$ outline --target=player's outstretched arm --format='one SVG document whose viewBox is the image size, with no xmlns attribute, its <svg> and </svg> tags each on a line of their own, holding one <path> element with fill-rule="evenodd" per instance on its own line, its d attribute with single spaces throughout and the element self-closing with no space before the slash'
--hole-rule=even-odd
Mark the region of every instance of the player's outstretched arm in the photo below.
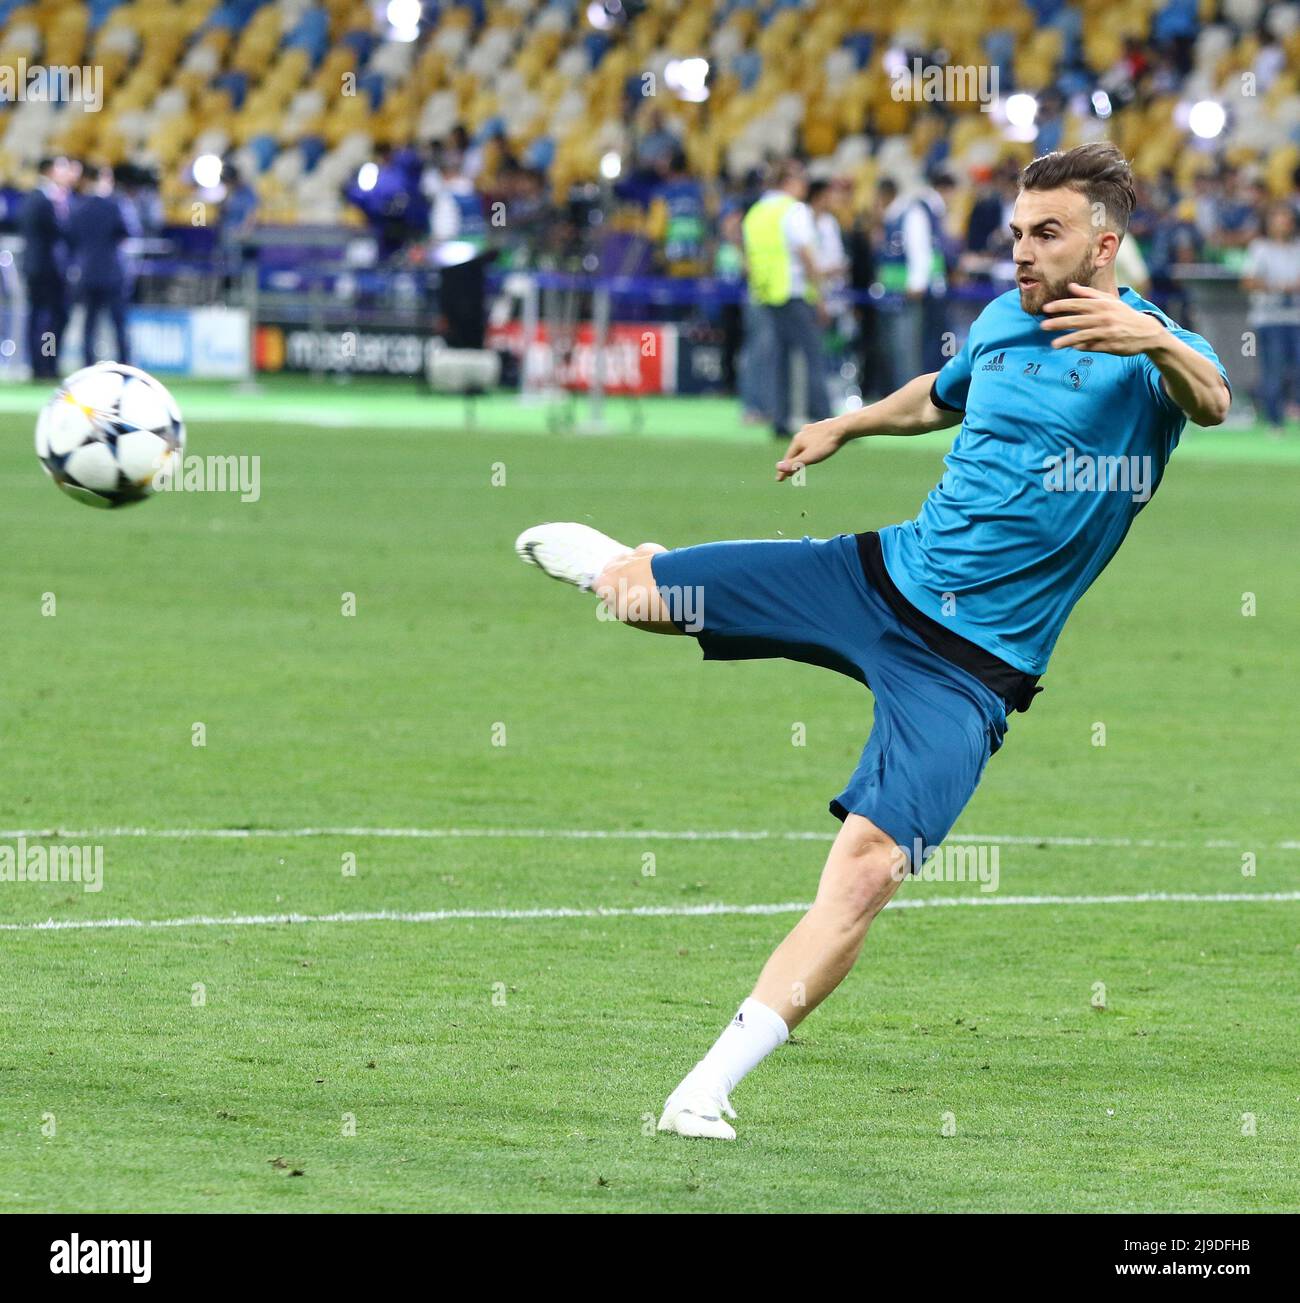
<svg viewBox="0 0 1300 1303">
<path fill-rule="evenodd" d="M 1052 342 L 1053 349 L 1070 348 L 1129 356 L 1144 353 L 1159 370 L 1166 392 L 1191 420 L 1202 426 L 1216 426 L 1225 420 L 1231 403 L 1231 393 L 1213 362 L 1176 337 L 1157 318 L 1123 303 L 1117 296 L 1071 282 L 1072 297 L 1048 302 L 1043 309 L 1046 316 L 1041 329 L 1060 332 Z"/>
<path fill-rule="evenodd" d="M 949 427 L 960 422 L 962 413 L 938 407 L 931 402 L 930 393 L 937 373 L 928 373 L 917 377 L 880 401 L 846 414 L 804 426 L 795 434 L 784 456 L 777 464 L 777 482 L 794 474 L 798 468 L 824 461 L 850 440 L 869 435 L 913 435 Z"/>
</svg>

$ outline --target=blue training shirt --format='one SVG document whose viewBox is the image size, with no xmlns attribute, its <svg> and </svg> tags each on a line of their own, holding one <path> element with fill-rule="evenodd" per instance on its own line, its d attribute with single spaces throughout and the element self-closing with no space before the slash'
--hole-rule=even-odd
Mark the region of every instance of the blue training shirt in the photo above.
<svg viewBox="0 0 1300 1303">
<path fill-rule="evenodd" d="M 1051 348 L 1057 333 L 1041 330 L 1042 317 L 1024 312 L 1015 289 L 992 301 L 973 324 L 964 348 L 938 372 L 933 393 L 940 404 L 965 413 L 939 485 L 927 496 L 917 519 L 880 530 L 883 562 L 895 584 L 912 606 L 1025 673 L 1042 674 L 1071 609 L 1117 551 L 1134 518 L 1155 491 L 1187 418 L 1165 391 L 1161 375 L 1149 358 Z M 1214 362 L 1227 382 L 1226 370 L 1204 338 L 1181 327 L 1128 287 L 1121 288 L 1122 302 L 1157 317 L 1175 336 Z"/>
</svg>

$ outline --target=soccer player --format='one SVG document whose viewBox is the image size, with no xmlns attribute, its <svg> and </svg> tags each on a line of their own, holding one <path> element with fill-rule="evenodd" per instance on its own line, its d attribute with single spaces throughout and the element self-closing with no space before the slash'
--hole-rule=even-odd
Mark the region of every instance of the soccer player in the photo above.
<svg viewBox="0 0 1300 1303">
<path fill-rule="evenodd" d="M 1041 156 L 1024 170 L 1011 222 L 1017 285 L 984 308 L 962 349 L 936 373 L 921 375 L 873 406 L 801 428 L 776 466 L 778 482 L 830 457 L 852 438 L 936 431 L 961 423 L 942 478 L 912 521 L 824 540 L 719 542 L 669 551 L 650 543 L 632 549 L 580 524 L 547 524 L 525 531 L 515 544 L 522 559 L 605 600 L 624 623 L 664 634 L 694 633 L 706 659 L 782 657 L 832 668 L 869 686 L 876 700 L 873 727 L 857 768 L 829 808 L 841 821 L 812 906 L 775 950 L 729 1027 L 668 1098 L 658 1128 L 687 1136 L 733 1139 L 731 1092 L 847 975 L 860 953 L 871 921 L 951 829 L 1006 732 L 1009 712 L 1027 709 L 1071 608 L 1107 564 L 1157 485 L 1187 420 L 1214 426 L 1225 420 L 1231 397 L 1225 370 L 1205 340 L 1181 327 L 1115 279 L 1114 264 L 1135 199 L 1129 166 L 1114 145 L 1102 142 Z"/>
</svg>

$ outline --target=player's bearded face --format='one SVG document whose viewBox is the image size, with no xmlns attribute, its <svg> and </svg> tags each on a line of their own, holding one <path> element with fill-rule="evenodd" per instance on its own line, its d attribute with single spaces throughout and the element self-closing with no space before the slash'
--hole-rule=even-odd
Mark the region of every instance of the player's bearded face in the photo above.
<svg viewBox="0 0 1300 1303">
<path fill-rule="evenodd" d="M 1082 258 L 1066 272 L 1058 275 L 1051 272 L 1044 266 L 1039 266 L 1038 273 L 1042 278 L 1036 284 L 1029 286 L 1022 284 L 1020 288 L 1021 307 L 1030 314 L 1039 314 L 1046 303 L 1072 296 L 1068 285 L 1073 283 L 1091 287 L 1097 273 L 1094 264 L 1094 250 L 1090 244 L 1088 250 Z"/>
<path fill-rule="evenodd" d="M 1047 302 L 1070 296 L 1069 283 L 1092 285 L 1098 274 L 1095 264 L 1098 231 L 1090 222 L 1090 208 L 1084 195 L 1067 190 L 1041 192 L 1023 191 L 1018 198 L 1012 218 L 1013 249 L 1021 307 L 1028 313 L 1038 315 Z"/>
</svg>

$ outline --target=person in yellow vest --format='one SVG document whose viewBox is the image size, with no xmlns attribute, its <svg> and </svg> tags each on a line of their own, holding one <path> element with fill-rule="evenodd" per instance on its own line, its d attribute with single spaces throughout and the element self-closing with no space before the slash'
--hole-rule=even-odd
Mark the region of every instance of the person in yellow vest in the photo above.
<svg viewBox="0 0 1300 1303">
<path fill-rule="evenodd" d="M 816 232 L 812 213 L 804 201 L 808 187 L 806 171 L 798 160 L 786 160 L 777 170 L 773 186 L 751 207 L 742 224 L 750 296 L 762 317 L 773 369 L 773 398 L 771 416 L 774 434 L 781 439 L 790 435 L 790 367 L 793 356 L 802 355 L 807 386 L 805 418 L 812 422 L 831 416 L 821 333 L 815 309 L 821 276 L 816 253 Z"/>
</svg>

